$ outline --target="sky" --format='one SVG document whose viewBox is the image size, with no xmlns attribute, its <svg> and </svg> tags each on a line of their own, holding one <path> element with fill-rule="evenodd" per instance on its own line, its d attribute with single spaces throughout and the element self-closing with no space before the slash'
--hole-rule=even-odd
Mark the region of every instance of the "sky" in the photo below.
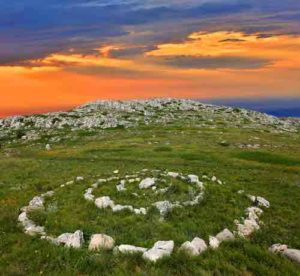
<svg viewBox="0 0 300 276">
<path fill-rule="evenodd" d="M 122 99 L 160 97 L 172 97 L 202 99 L 228 99 L 233 98 L 256 99 L 265 98 L 300 98 L 300 0 L 294 0 L 147 0 L 25 0 L 0 0 L 0 116 L 62 110 L 96 99 Z"/>
</svg>

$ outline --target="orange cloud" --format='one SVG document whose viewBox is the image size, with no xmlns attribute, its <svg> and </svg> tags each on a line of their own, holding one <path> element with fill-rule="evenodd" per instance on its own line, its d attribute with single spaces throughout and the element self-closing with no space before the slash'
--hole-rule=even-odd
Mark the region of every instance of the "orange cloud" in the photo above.
<svg viewBox="0 0 300 276">
<path fill-rule="evenodd" d="M 192 33 L 184 42 L 158 45 L 156 50 L 147 52 L 145 57 L 141 56 L 124 59 L 111 58 L 108 51 L 118 48 L 113 45 L 98 49 L 99 55 L 63 54 L 53 54 L 43 59 L 30 61 L 27 66 L 0 66 L 0 116 L 10 114 L 58 109 L 63 109 L 97 99 L 119 99 L 157 97 L 190 97 L 194 98 L 248 96 L 299 96 L 300 86 L 300 58 L 298 54 L 300 49 L 300 37 L 284 35 L 280 36 L 262 37 L 258 35 L 248 35 L 238 32 L 216 32 L 212 33 Z M 166 56 L 171 57 L 181 56 L 202 57 L 229 57 L 264 58 L 272 60 L 273 64 L 258 68 L 241 70 L 237 69 L 183 68 L 161 64 L 156 60 Z M 108 70 L 113 70 L 118 73 L 114 75 Z M 126 74 L 127 70 L 131 74 Z"/>
</svg>

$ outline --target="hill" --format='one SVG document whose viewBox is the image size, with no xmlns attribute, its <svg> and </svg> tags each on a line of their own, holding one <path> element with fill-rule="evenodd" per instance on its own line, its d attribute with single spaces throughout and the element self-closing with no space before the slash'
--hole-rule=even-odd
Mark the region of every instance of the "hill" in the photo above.
<svg viewBox="0 0 300 276">
<path fill-rule="evenodd" d="M 276 243 L 285 244 L 290 248 L 300 249 L 300 140 L 298 120 L 278 118 L 249 110 L 204 104 L 192 100 L 154 99 L 141 101 L 99 101 L 87 104 L 69 111 L 7 118 L 0 121 L 0 193 L 1 197 L 0 222 L 1 257 L 0 270 L 3 275 L 33 275 L 37 274 L 54 275 L 212 275 L 298 275 L 300 271 L 299 265 L 283 254 L 275 254 L 268 249 Z"/>
</svg>

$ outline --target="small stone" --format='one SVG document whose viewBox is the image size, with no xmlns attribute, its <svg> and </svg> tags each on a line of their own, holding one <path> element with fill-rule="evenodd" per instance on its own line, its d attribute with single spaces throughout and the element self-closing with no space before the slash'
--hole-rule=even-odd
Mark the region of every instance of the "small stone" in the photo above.
<svg viewBox="0 0 300 276">
<path fill-rule="evenodd" d="M 147 178 L 143 179 L 140 183 L 139 186 L 140 189 L 146 189 L 151 187 L 155 185 L 155 178 Z"/>
<path fill-rule="evenodd" d="M 269 248 L 269 252 L 270 251 L 274 253 L 277 253 L 282 252 L 288 249 L 288 246 L 284 244 L 274 244 Z"/>
<path fill-rule="evenodd" d="M 269 201 L 262 197 L 258 196 L 257 195 L 256 200 L 258 204 L 258 206 L 263 206 L 261 207 L 269 208 L 270 206 L 270 205 Z"/>
<path fill-rule="evenodd" d="M 118 204 L 112 207 L 113 212 L 117 212 L 125 210 L 128 210 L 133 212 L 134 210 L 134 208 L 132 206 L 128 205 L 122 205 Z"/>
<path fill-rule="evenodd" d="M 144 253 L 147 249 L 147 248 L 132 246 L 134 245 L 127 245 L 124 244 L 120 245 L 114 248 L 114 252 L 119 253 L 119 252 L 125 254 L 129 254 Z"/>
<path fill-rule="evenodd" d="M 50 144 L 46 144 L 45 148 L 48 152 L 49 151 L 52 149 Z"/>
<path fill-rule="evenodd" d="M 114 170 L 113 172 L 114 174 L 118 174 L 119 172 L 119 170 Z"/>
<path fill-rule="evenodd" d="M 216 237 L 210 236 L 209 237 L 209 243 L 210 247 L 212 247 L 214 249 L 218 248 L 220 244 L 220 242 Z"/>
<path fill-rule="evenodd" d="M 29 206 L 31 207 L 38 208 L 42 208 L 44 203 L 44 198 L 40 196 L 36 196 L 29 202 Z"/>
<path fill-rule="evenodd" d="M 220 242 L 232 240 L 234 239 L 234 237 L 233 233 L 229 230 L 228 229 L 224 229 L 224 230 L 217 234 L 216 237 L 219 241 Z"/>
<path fill-rule="evenodd" d="M 77 232 L 71 233 L 66 233 L 62 234 L 56 239 L 58 244 L 64 244 L 66 247 L 79 248 L 82 246 L 84 241 L 83 236 L 83 232 L 79 230 L 75 231 Z"/>
<path fill-rule="evenodd" d="M 300 250 L 296 249 L 288 249 L 284 250 L 282 254 L 291 260 L 299 264 L 300 264 Z"/>
<path fill-rule="evenodd" d="M 213 176 L 211 180 L 214 182 L 217 181 L 217 177 L 215 176 Z"/>
<path fill-rule="evenodd" d="M 179 173 L 173 172 L 168 172 L 167 175 L 171 177 L 176 178 L 179 176 Z"/>
<path fill-rule="evenodd" d="M 160 201 L 158 202 L 157 202 L 153 204 L 159 211 L 161 216 L 164 216 L 171 211 L 173 207 L 172 203 L 171 203 L 168 201 Z"/>
<path fill-rule="evenodd" d="M 91 238 L 89 246 L 89 250 L 109 249 L 112 249 L 114 246 L 115 242 L 113 238 L 107 235 L 103 234 L 95 234 L 91 236 Z"/>
<path fill-rule="evenodd" d="M 207 249 L 207 245 L 206 245 L 205 241 L 197 237 L 193 239 L 192 242 L 187 241 L 181 245 L 180 250 L 182 250 L 186 251 L 189 255 L 193 256 L 197 256 L 199 255 Z"/>
<path fill-rule="evenodd" d="M 145 252 L 144 251 L 143 258 L 150 261 L 155 262 L 160 259 L 167 256 L 170 256 L 174 248 L 174 241 L 159 241 L 155 243 L 153 247 Z"/>
<path fill-rule="evenodd" d="M 199 179 L 197 175 L 188 175 L 187 178 L 188 176 L 188 180 L 192 183 L 198 183 L 199 181 Z"/>
<path fill-rule="evenodd" d="M 84 179 L 85 178 L 81 176 L 77 176 L 76 179 L 77 182 L 83 181 Z"/>
<path fill-rule="evenodd" d="M 95 201 L 95 205 L 99 208 L 101 209 L 110 207 L 113 208 L 114 206 L 114 201 L 111 200 L 109 196 L 102 196 L 104 197 L 97 198 Z"/>
</svg>

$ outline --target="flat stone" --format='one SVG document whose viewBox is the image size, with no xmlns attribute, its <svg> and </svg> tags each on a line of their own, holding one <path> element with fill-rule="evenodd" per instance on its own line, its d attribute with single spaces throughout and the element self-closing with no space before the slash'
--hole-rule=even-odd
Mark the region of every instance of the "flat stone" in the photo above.
<svg viewBox="0 0 300 276">
<path fill-rule="evenodd" d="M 115 242 L 113 238 L 107 235 L 103 234 L 95 234 L 91 236 L 91 239 L 89 245 L 89 250 L 109 249 L 112 249 L 114 246 Z"/>
<path fill-rule="evenodd" d="M 283 251 L 282 254 L 291 260 L 299 264 L 300 264 L 300 250 L 296 249 L 287 249 Z"/>
<path fill-rule="evenodd" d="M 117 212 L 125 210 L 128 210 L 133 212 L 134 210 L 134 208 L 132 206 L 128 205 L 124 205 L 116 204 L 118 205 L 114 205 L 112 208 L 113 212 Z"/>
<path fill-rule="evenodd" d="M 167 175 L 171 177 L 176 178 L 179 176 L 179 173 L 173 172 L 168 172 Z"/>
<path fill-rule="evenodd" d="M 155 178 L 147 178 L 143 179 L 140 183 L 139 186 L 140 189 L 146 189 L 151 187 L 155 185 Z"/>
<path fill-rule="evenodd" d="M 84 177 L 80 176 L 77 176 L 76 178 L 76 182 L 77 180 L 79 182 L 84 180 Z"/>
<path fill-rule="evenodd" d="M 123 244 L 121 245 L 120 245 L 116 247 L 115 247 L 114 251 L 117 253 L 119 252 L 125 254 L 129 254 L 144 253 L 147 249 L 147 248 L 132 246 L 134 245 L 127 245 Z"/>
<path fill-rule="evenodd" d="M 170 256 L 174 248 L 174 241 L 159 241 L 155 243 L 153 247 L 145 252 L 144 251 L 143 258 L 152 262 L 155 262 L 160 259 L 164 257 Z"/>
</svg>

